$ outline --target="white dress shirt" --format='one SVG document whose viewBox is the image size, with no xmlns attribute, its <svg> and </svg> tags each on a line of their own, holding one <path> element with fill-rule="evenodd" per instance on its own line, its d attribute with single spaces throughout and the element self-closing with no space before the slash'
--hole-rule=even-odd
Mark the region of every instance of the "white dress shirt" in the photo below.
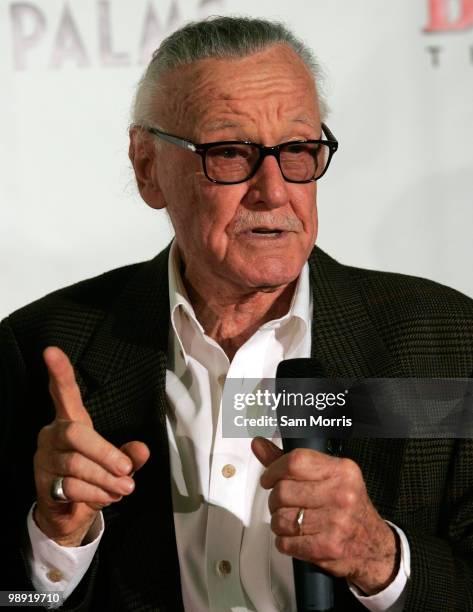
<svg viewBox="0 0 473 612">
<path fill-rule="evenodd" d="M 282 317 L 262 325 L 248 341 L 239 348 L 231 362 L 221 347 L 207 335 L 196 318 L 180 276 L 178 252 L 174 241 L 169 260 L 170 331 L 166 385 L 169 409 L 167 419 L 173 498 L 173 509 L 184 605 L 187 612 L 229 611 L 236 612 L 256 611 L 271 612 L 296 610 L 291 558 L 278 552 L 275 548 L 267 502 L 269 493 L 258 484 L 264 469 L 252 453 L 249 438 L 223 438 L 222 433 L 222 395 L 226 378 L 248 379 L 274 378 L 278 363 L 284 359 L 310 356 L 312 307 L 308 264 L 302 270 L 288 313 Z M 30 513 L 27 523 L 31 544 L 29 555 L 32 581 L 37 590 L 62 590 L 66 598 L 77 585 L 90 564 L 103 532 L 103 521 L 100 515 L 89 534 L 86 545 L 75 548 L 60 547 L 44 536 L 35 524 Z M 367 609 L 378 612 L 401 612 L 405 596 L 405 587 L 410 574 L 410 554 L 408 541 L 402 530 L 395 526 L 401 541 L 401 564 L 396 578 L 387 588 L 373 596 L 365 597 L 356 587 L 350 586 L 352 593 Z"/>
</svg>

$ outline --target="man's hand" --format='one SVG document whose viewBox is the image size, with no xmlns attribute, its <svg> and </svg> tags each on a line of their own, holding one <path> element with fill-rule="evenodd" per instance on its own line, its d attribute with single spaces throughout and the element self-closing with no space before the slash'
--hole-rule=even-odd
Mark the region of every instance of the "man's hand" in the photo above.
<svg viewBox="0 0 473 612">
<path fill-rule="evenodd" d="M 142 467 L 149 457 L 149 450 L 145 444 L 135 441 L 127 443 L 119 449 L 108 442 L 94 430 L 91 418 L 83 404 L 72 366 L 67 356 L 57 347 L 48 347 L 44 352 L 43 357 L 49 372 L 49 389 L 55 406 L 56 414 L 54 421 L 40 430 L 38 437 L 38 446 L 34 458 L 34 472 L 37 496 L 34 518 L 42 532 L 62 546 L 79 546 L 94 521 L 99 510 L 131 493 L 134 488 L 132 473 Z M 59 476 L 63 476 L 63 490 L 70 503 L 55 502 L 50 495 L 52 481 Z"/>
<path fill-rule="evenodd" d="M 280 552 L 312 563 L 335 576 L 346 578 L 369 596 L 386 588 L 397 574 L 397 542 L 393 531 L 377 512 L 367 493 L 361 471 L 356 463 L 351 460 L 329 456 L 312 450 L 298 449 L 286 454 L 265 438 L 255 438 L 252 443 L 252 449 L 259 461 L 267 468 L 260 479 L 263 488 L 272 490 L 269 496 L 269 508 L 271 515 L 271 529 L 276 535 L 275 545 Z M 304 517 L 301 527 L 297 522 L 298 511 L 304 508 Z"/>
</svg>

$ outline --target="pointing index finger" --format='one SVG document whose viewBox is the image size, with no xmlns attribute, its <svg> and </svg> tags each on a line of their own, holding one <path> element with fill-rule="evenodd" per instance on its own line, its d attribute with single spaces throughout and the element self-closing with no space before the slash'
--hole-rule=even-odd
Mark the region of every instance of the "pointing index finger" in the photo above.
<svg viewBox="0 0 473 612">
<path fill-rule="evenodd" d="M 57 347 L 50 347 L 45 349 L 43 353 L 43 357 L 49 373 L 49 388 L 54 404 L 56 411 L 56 417 L 71 421 L 78 421 L 93 428 L 93 424 L 91 418 L 83 404 L 79 388 L 76 381 L 74 371 L 71 362 L 65 353 Z"/>
</svg>

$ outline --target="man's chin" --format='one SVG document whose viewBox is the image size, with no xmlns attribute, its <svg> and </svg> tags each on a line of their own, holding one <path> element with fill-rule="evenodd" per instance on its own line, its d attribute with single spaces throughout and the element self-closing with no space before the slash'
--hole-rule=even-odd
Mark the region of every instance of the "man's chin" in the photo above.
<svg viewBox="0 0 473 612">
<path fill-rule="evenodd" d="M 254 254 L 239 253 L 237 257 L 232 257 L 227 259 L 224 266 L 214 264 L 213 269 L 217 272 L 218 282 L 221 286 L 232 286 L 239 294 L 247 294 L 257 292 L 271 293 L 279 291 L 294 282 L 299 276 L 306 260 L 301 254 L 293 255 L 287 254 L 269 257 L 255 257 Z"/>
<path fill-rule="evenodd" d="M 278 290 L 283 285 L 271 286 L 263 286 L 265 285 L 258 287 L 257 290 L 264 293 L 272 293 Z"/>
<path fill-rule="evenodd" d="M 276 292 L 289 285 L 297 279 L 301 270 L 299 269 L 292 272 L 267 274 L 255 274 L 241 279 L 246 286 L 251 291 L 258 291 L 268 293 Z"/>
</svg>

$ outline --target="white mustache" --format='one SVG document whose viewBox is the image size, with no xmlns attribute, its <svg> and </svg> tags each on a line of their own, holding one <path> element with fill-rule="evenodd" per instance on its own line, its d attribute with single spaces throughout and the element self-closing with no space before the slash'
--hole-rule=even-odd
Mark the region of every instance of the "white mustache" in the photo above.
<svg viewBox="0 0 473 612">
<path fill-rule="evenodd" d="M 272 228 L 284 231 L 297 231 L 302 229 L 302 224 L 299 218 L 276 215 L 270 213 L 252 212 L 245 212 L 233 221 L 233 230 L 238 233 L 257 228 Z"/>
</svg>

